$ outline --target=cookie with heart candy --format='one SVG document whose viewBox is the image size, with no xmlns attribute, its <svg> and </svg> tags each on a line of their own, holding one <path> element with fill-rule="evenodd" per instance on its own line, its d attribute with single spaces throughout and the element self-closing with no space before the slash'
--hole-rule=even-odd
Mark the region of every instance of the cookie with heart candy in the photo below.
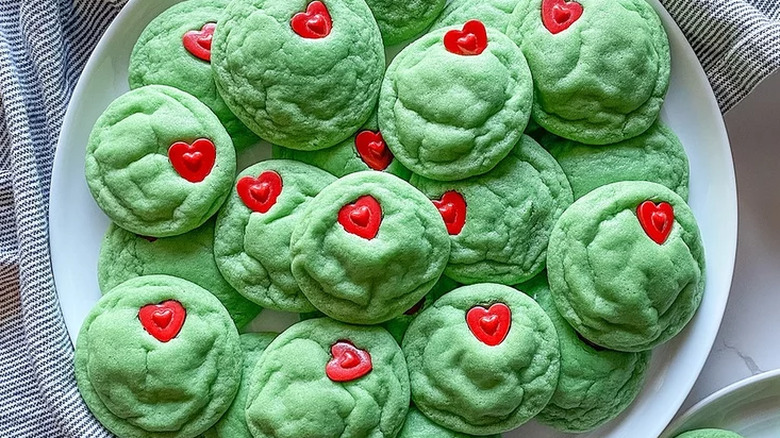
<svg viewBox="0 0 780 438">
<path fill-rule="evenodd" d="M 409 406 L 410 392 L 407 368 L 400 348 L 389 333 L 379 327 L 350 326 L 327 318 L 319 318 L 298 323 L 287 329 L 268 346 L 252 373 L 246 405 L 246 417 L 249 428 L 255 438 L 278 437 L 290 438 L 303 437 L 338 438 L 395 437 L 402 426 Z"/>
<path fill-rule="evenodd" d="M 460 433 L 450 430 L 432 421 L 423 414 L 415 407 L 410 407 L 403 427 L 396 438 L 473 438 L 474 436 Z M 499 434 L 486 436 L 485 438 L 500 438 Z"/>
<path fill-rule="evenodd" d="M 512 285 L 528 280 L 544 269 L 549 236 L 558 218 L 573 201 L 571 189 L 566 177 L 557 162 L 541 146 L 528 136 L 523 136 L 510 154 L 488 173 L 459 181 L 439 182 L 414 175 L 410 182 L 432 199 L 447 225 L 452 245 L 445 275 L 461 283 L 468 284 L 488 282 Z"/>
<path fill-rule="evenodd" d="M 308 204 L 293 232 L 291 240 L 292 272 L 304 294 L 318 310 L 337 320 L 360 324 L 378 324 L 399 316 L 416 304 L 438 281 L 449 259 L 450 243 L 445 225 L 438 211 L 423 194 L 403 180 L 384 172 L 365 171 L 347 175 L 324 189 Z"/>
<path fill-rule="evenodd" d="M 350 138 L 330 148 L 313 151 L 305 151 L 286 148 L 274 145 L 272 149 L 272 156 L 276 158 L 296 160 L 318 167 L 338 177 L 342 177 L 348 174 L 366 170 L 385 171 L 406 180 L 410 178 L 411 172 L 396 160 L 383 138 L 382 134 L 378 127 L 376 111 L 374 112 L 368 122 Z"/>
<path fill-rule="evenodd" d="M 137 234 L 154 237 L 165 237 L 183 234 L 200 226 L 217 211 L 231 188 L 236 168 L 236 155 L 231 139 L 219 120 L 209 108 L 191 95 L 172 87 L 157 85 L 149 85 L 131 91 L 114 100 L 98 119 L 91 132 L 87 146 L 85 170 L 88 186 L 99 207 L 120 227 Z"/>
<path fill-rule="evenodd" d="M 391 46 L 411 40 L 425 31 L 440 14 L 445 6 L 446 0 L 367 0 L 366 2 L 371 10 L 378 24 L 385 46 Z"/>
<path fill-rule="evenodd" d="M 402 347 L 409 370 L 413 402 L 424 414 L 436 423 L 457 432 L 482 435 L 501 433 L 511 430 L 530 420 L 544 408 L 554 393 L 559 374 L 560 360 L 559 342 L 553 324 L 542 308 L 531 298 L 511 287 L 495 284 L 484 283 L 459 288 L 445 295 L 424 311 L 412 322 L 404 338 Z"/>
<path fill-rule="evenodd" d="M 632 353 L 615 351 L 602 348 L 587 341 L 578 334 L 559 313 L 551 296 L 546 274 L 542 273 L 530 281 L 516 287 L 533 297 L 551 319 L 558 335 L 561 353 L 561 370 L 555 393 L 545 408 L 537 415 L 536 420 L 564 432 L 573 433 L 580 433 L 593 430 L 618 416 L 632 403 L 642 389 L 651 356 L 650 351 Z"/>
<path fill-rule="evenodd" d="M 507 34 L 523 49 L 534 78 L 534 101 L 532 113 L 534 120 L 546 130 L 559 136 L 587 144 L 600 145 L 618 142 L 639 135 L 648 129 L 658 117 L 668 88 L 671 68 L 669 42 L 660 18 L 650 5 L 644 0 L 523 0 L 514 11 Z"/>
<path fill-rule="evenodd" d="M 661 184 L 669 188 L 687 201 L 689 190 L 689 164 L 687 155 L 680 140 L 673 131 L 660 122 L 656 122 L 646 132 L 630 139 L 604 146 L 593 146 L 566 139 L 547 133 L 539 136 L 539 141 L 559 163 L 571 184 L 576 199 L 596 188 L 611 183 L 623 181 L 647 181 Z"/>
<path fill-rule="evenodd" d="M 648 350 L 662 344 L 678 334 L 693 317 L 701 301 L 705 283 L 705 259 L 700 231 L 691 209 L 679 195 L 662 185 L 648 182 L 620 182 L 597 188 L 573 203 L 562 215 L 551 234 L 547 263 L 551 291 L 560 314 L 585 338 L 599 346 L 615 350 L 632 352 Z"/>
<path fill-rule="evenodd" d="M 245 412 L 247 397 L 251 380 L 251 375 L 263 352 L 278 334 L 274 333 L 246 333 L 239 336 L 243 361 L 242 376 L 240 386 L 233 402 L 230 407 L 216 424 L 204 434 L 204 438 L 253 438 L 247 424 Z"/>
<path fill-rule="evenodd" d="M 231 110 L 254 132 L 271 143 L 294 149 L 313 150 L 328 148 L 346 140 L 366 122 L 375 107 L 385 66 L 385 55 L 381 34 L 369 8 L 363 0 L 235 0 L 229 4 L 215 32 L 212 48 L 212 61 L 218 90 Z"/>
<path fill-rule="evenodd" d="M 404 49 L 394 60 L 386 72 L 379 103 L 379 123 L 384 139 L 397 159 L 415 173 L 430 179 L 450 181 L 463 179 L 488 172 L 510 153 L 529 121 L 533 89 L 530 71 L 521 50 L 505 35 L 474 20 L 461 25 L 431 32 Z"/>
<path fill-rule="evenodd" d="M 288 312 L 309 312 L 315 310 L 301 290 L 291 270 L 290 240 L 294 228 L 303 220 L 306 207 L 320 191 L 337 179 L 333 175 L 312 166 L 291 160 L 267 160 L 249 167 L 239 174 L 230 195 L 218 215 L 215 233 L 214 254 L 217 265 L 227 281 L 248 299 L 264 307 Z"/>
<path fill-rule="evenodd" d="M 521 0 L 451 0 L 447 4 L 440 16 L 433 22 L 432 29 L 437 29 L 450 26 L 462 24 L 470 20 L 478 20 L 487 26 L 498 30 L 504 33 L 508 31 L 509 25 L 514 9 Z"/>
<path fill-rule="evenodd" d="M 79 390 L 89 409 L 104 426 L 120 438 L 192 438 L 204 432 L 217 422 L 233 401 L 241 380 L 241 355 L 238 332 L 229 314 L 215 297 L 195 284 L 175 277 L 155 275 L 134 278 L 118 286 L 101 298 L 85 319 L 76 342 L 75 357 L 75 375 Z"/>
<path fill-rule="evenodd" d="M 102 242 L 98 259 L 98 284 L 102 292 L 106 293 L 123 282 L 139 276 L 160 274 L 174 276 L 193 282 L 216 296 L 228 311 L 239 329 L 245 326 L 259 314 L 261 307 L 242 296 L 223 278 L 217 266 L 214 255 L 214 234 L 215 222 L 213 218 L 197 229 L 181 235 L 164 238 L 154 238 L 136 235 L 113 224 L 109 228 Z"/>
<path fill-rule="evenodd" d="M 726 430 L 720 429 L 709 428 L 703 429 L 692 430 L 679 435 L 675 438 L 744 438 L 743 436 L 734 432 Z"/>
<path fill-rule="evenodd" d="M 171 7 L 151 21 L 141 34 L 134 47 L 130 58 L 129 73 L 129 82 L 132 89 L 154 84 L 171 86 L 184 91 L 196 97 L 204 103 L 215 113 L 231 136 L 235 147 L 239 149 L 252 145 L 259 140 L 229 109 L 217 91 L 211 65 L 211 47 L 214 30 L 229 0 L 187 0 Z"/>
</svg>

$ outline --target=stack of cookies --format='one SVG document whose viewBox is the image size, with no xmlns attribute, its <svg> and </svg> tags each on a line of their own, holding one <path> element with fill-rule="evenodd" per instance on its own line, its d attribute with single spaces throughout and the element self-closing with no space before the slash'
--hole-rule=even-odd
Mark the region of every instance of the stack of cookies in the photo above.
<svg viewBox="0 0 780 438">
<path fill-rule="evenodd" d="M 113 221 L 101 249 L 97 278 L 104 294 L 84 322 L 77 342 L 75 369 L 81 395 L 98 420 L 119 437 L 358 438 L 499 436 L 533 419 L 565 432 L 588 432 L 615 418 L 630 405 L 642 388 L 652 349 L 679 334 L 695 314 L 704 290 L 704 254 L 698 226 L 688 204 L 689 161 L 677 136 L 657 120 L 670 81 L 669 43 L 659 17 L 644 0 L 188 0 L 171 7 L 147 26 L 132 52 L 129 75 L 131 91 L 115 100 L 98 120 L 87 144 L 86 179 L 97 204 Z M 281 333 L 238 333 L 264 309 L 301 314 L 301 321 Z M 273 158 L 239 169 L 236 157 L 271 143 Z"/>
</svg>

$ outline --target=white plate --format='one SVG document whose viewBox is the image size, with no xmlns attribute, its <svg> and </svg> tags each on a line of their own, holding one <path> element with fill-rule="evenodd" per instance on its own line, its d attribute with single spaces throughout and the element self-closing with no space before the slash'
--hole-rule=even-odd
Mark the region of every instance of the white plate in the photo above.
<svg viewBox="0 0 780 438">
<path fill-rule="evenodd" d="M 688 328 L 678 337 L 655 352 L 646 385 L 636 401 L 626 413 L 600 430 L 581 436 L 595 438 L 656 438 L 672 418 L 695 382 L 716 336 L 728 297 L 735 259 L 737 224 L 737 204 L 733 165 L 726 131 L 710 86 L 692 50 L 677 27 L 656 0 L 649 0 L 662 16 L 670 38 L 673 61 L 671 85 L 661 117 L 681 138 L 691 161 L 690 204 L 700 224 L 707 255 L 707 285 L 700 310 Z M 54 276 L 64 317 L 72 340 L 75 340 L 83 319 L 100 296 L 96 276 L 96 267 L 101 239 L 109 223 L 90 195 L 84 177 L 85 147 L 91 127 L 110 102 L 128 90 L 127 82 L 129 58 L 134 42 L 150 20 L 179 0 L 130 0 L 98 44 L 76 87 L 64 121 L 55 161 L 50 202 L 50 243 Z M 504 437 L 527 437 L 550 438 L 567 436 L 541 426 L 530 424 Z"/>
<path fill-rule="evenodd" d="M 694 406 L 670 426 L 660 438 L 672 438 L 686 431 L 703 428 L 717 428 L 729 430 L 740 434 L 747 438 L 777 438 L 780 434 L 780 370 L 773 370 L 737 382 L 711 395 Z"/>
</svg>

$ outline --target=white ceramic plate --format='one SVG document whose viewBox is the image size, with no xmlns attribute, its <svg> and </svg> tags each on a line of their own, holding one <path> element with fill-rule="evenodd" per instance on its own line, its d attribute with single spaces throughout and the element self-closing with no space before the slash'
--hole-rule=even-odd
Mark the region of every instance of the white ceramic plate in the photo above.
<svg viewBox="0 0 780 438">
<path fill-rule="evenodd" d="M 670 426 L 660 438 L 672 438 L 686 431 L 703 428 L 717 428 L 729 430 L 740 434 L 747 438 L 777 438 L 780 434 L 780 370 L 773 370 L 737 382 L 711 395 L 694 406 Z"/>
<path fill-rule="evenodd" d="M 692 50 L 675 24 L 656 0 L 650 0 L 661 16 L 669 34 L 673 61 L 671 85 L 661 117 L 680 137 L 690 158 L 691 168 L 690 204 L 700 224 L 707 255 L 707 286 L 700 310 L 688 328 L 677 338 L 655 351 L 645 387 L 632 407 L 619 418 L 601 429 L 581 436 L 592 438 L 656 438 L 672 418 L 695 382 L 716 336 L 728 297 L 735 259 L 737 224 L 737 208 L 734 170 L 726 131 L 710 86 Z M 89 192 L 84 177 L 85 148 L 91 127 L 110 102 L 128 90 L 127 80 L 129 56 L 136 39 L 151 20 L 179 0 L 130 0 L 98 44 L 76 87 L 64 121 L 55 161 L 50 202 L 50 243 L 54 276 L 66 325 L 74 342 L 84 317 L 100 296 L 95 274 L 100 243 L 109 221 L 96 205 Z M 567 436 L 541 426 L 530 424 L 504 437 L 553 438 Z M 294 318 L 264 313 L 262 323 L 253 327 L 280 327 Z"/>
</svg>

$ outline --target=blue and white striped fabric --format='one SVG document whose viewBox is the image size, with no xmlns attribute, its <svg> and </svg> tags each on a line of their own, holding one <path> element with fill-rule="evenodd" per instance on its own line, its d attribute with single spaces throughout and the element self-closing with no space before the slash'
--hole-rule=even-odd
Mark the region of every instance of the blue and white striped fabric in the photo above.
<svg viewBox="0 0 780 438">
<path fill-rule="evenodd" d="M 55 145 L 70 94 L 89 55 L 103 31 L 121 8 L 126 0 L 0 0 L 0 374 L 0 437 L 92 437 L 109 436 L 91 416 L 82 402 L 75 385 L 72 368 L 73 349 L 65 329 L 52 279 L 47 239 L 48 194 Z M 684 30 L 705 67 L 724 112 L 733 107 L 763 79 L 780 66 L 780 3 L 776 0 L 664 0 L 665 5 Z"/>
</svg>

